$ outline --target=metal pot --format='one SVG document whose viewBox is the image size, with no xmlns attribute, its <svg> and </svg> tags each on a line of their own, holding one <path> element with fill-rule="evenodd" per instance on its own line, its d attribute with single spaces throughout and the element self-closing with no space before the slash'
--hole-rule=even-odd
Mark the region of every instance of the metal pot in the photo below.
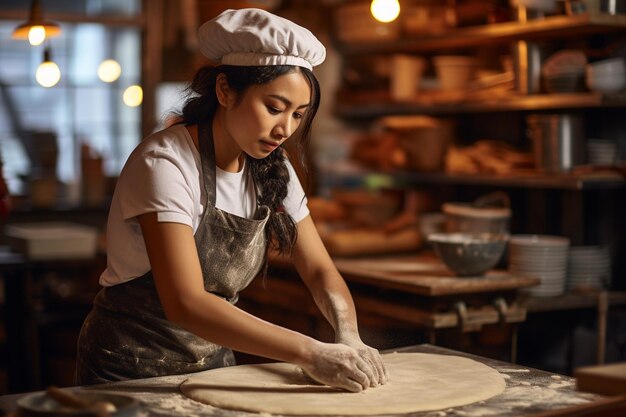
<svg viewBox="0 0 626 417">
<path fill-rule="evenodd" d="M 584 121 L 581 115 L 564 113 L 560 114 L 537 114 L 527 116 L 528 136 L 532 142 L 533 152 L 536 168 L 547 173 L 555 173 L 566 172 L 578 165 L 584 163 Z"/>
</svg>

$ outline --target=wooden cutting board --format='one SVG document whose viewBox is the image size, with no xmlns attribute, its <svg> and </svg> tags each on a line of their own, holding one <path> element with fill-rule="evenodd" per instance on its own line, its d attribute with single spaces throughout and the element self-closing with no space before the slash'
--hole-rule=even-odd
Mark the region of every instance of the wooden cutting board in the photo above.
<svg viewBox="0 0 626 417">
<path fill-rule="evenodd" d="M 406 228 L 393 233 L 387 233 L 382 230 L 360 229 L 342 230 L 319 234 L 332 257 L 341 257 L 375 255 L 394 253 L 418 252 L 423 242 L 422 234 L 416 228 Z"/>
<path fill-rule="evenodd" d="M 576 369 L 575 374 L 578 390 L 607 395 L 613 395 L 626 394 L 626 362 L 603 365 L 583 367 Z"/>
<path fill-rule="evenodd" d="M 539 280 L 534 278 L 514 276 L 504 270 L 493 270 L 483 276 L 469 277 L 457 277 L 434 255 L 426 253 L 415 256 L 363 258 L 334 258 L 335 263 L 338 269 L 347 280 L 429 296 L 435 296 L 474 293 L 513 290 L 533 286 L 539 284 Z"/>
</svg>

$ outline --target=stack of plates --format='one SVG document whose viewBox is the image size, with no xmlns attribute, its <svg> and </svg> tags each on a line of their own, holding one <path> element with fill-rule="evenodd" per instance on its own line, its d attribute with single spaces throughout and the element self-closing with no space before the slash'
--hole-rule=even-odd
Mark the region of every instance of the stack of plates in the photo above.
<svg viewBox="0 0 626 417">
<path fill-rule="evenodd" d="M 587 150 L 589 163 L 593 165 L 612 165 L 616 162 L 617 156 L 617 146 L 616 142 L 610 140 L 592 139 L 587 140 Z"/>
<path fill-rule="evenodd" d="M 579 246 L 575 247 L 571 247 L 568 262 L 568 278 L 567 283 L 568 289 L 575 290 L 596 290 L 603 289 L 609 285 L 611 273 L 610 257 L 608 247 L 602 246 Z"/>
<path fill-rule="evenodd" d="M 532 296 L 557 296 L 564 293 L 566 280 L 569 245 L 569 239 L 559 236 L 537 235 L 513 235 L 509 241 L 509 269 L 512 275 L 540 278 L 540 284 L 527 290 Z"/>
</svg>

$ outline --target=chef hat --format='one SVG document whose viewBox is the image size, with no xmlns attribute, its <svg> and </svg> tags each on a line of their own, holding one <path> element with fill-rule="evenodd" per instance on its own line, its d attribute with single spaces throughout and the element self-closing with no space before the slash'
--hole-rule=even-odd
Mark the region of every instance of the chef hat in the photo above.
<svg viewBox="0 0 626 417">
<path fill-rule="evenodd" d="M 235 10 L 229 9 L 201 25 L 198 32 L 200 49 L 203 55 L 211 60 L 225 65 L 248 66 L 275 65 L 292 65 L 305 67 L 309 69 L 323 62 L 326 54 L 324 46 L 309 30 L 281 17 L 260 9 L 249 8 Z"/>
</svg>

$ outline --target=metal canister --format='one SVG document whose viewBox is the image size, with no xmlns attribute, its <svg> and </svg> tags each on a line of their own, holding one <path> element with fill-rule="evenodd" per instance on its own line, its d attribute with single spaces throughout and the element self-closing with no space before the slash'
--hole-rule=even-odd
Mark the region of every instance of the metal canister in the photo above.
<svg viewBox="0 0 626 417">
<path fill-rule="evenodd" d="M 527 135 L 531 141 L 536 168 L 547 173 L 555 173 L 566 172 L 578 165 L 584 163 L 584 120 L 582 115 L 570 113 L 561 113 L 557 114 L 536 114 L 527 116 Z"/>
<path fill-rule="evenodd" d="M 602 12 L 614 15 L 617 14 L 622 14 L 626 13 L 626 1 L 622 0 L 601 0 L 600 4 L 600 8 Z"/>
<path fill-rule="evenodd" d="M 514 43 L 512 52 L 515 77 L 515 86 L 517 91 L 522 94 L 536 94 L 541 92 L 541 84 L 542 50 L 539 44 L 535 42 L 531 42 L 523 40 L 519 40 Z"/>
</svg>

